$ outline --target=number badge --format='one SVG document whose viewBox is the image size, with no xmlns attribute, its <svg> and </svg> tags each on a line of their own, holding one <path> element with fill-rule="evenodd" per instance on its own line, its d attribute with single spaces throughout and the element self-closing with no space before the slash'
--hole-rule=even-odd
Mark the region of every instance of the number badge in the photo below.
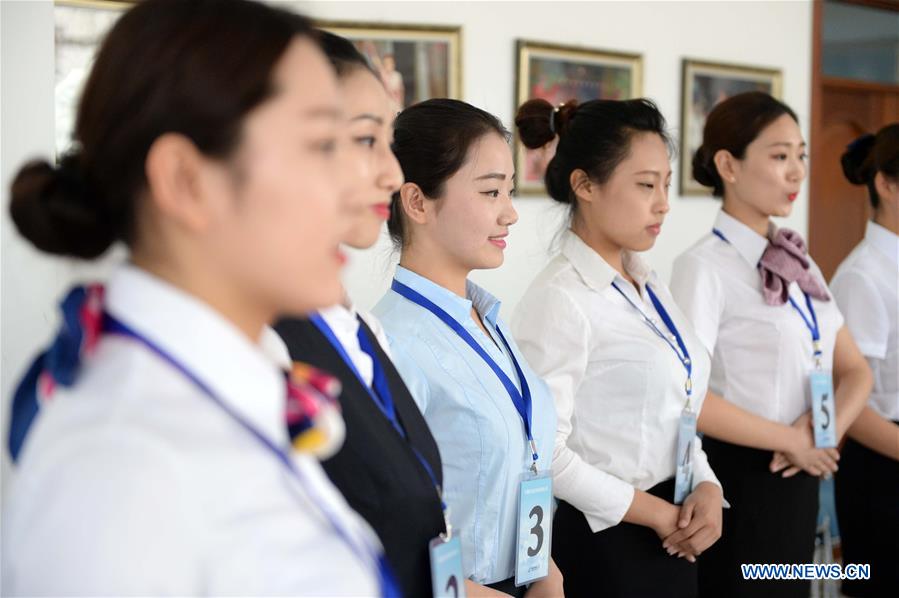
<svg viewBox="0 0 899 598">
<path fill-rule="evenodd" d="M 831 371 L 816 370 L 811 373 L 810 380 L 815 446 L 819 448 L 836 448 L 835 407 Z"/>
<path fill-rule="evenodd" d="M 697 416 L 692 410 L 684 409 L 681 414 L 679 422 L 676 455 L 676 467 L 674 504 L 681 505 L 692 490 L 693 476 L 693 465 L 692 461 L 693 443 L 696 436 Z"/>
<path fill-rule="evenodd" d="M 461 545 L 458 535 L 454 535 L 446 541 L 442 536 L 432 539 L 429 546 L 432 580 L 432 589 L 434 598 L 466 598 L 462 565 L 462 554 Z"/>
<path fill-rule="evenodd" d="M 552 479 L 546 474 L 535 476 L 527 473 L 520 486 L 518 528 L 518 544 L 516 552 L 516 564 L 515 585 L 520 586 L 548 576 L 549 566 L 553 510 Z"/>
</svg>

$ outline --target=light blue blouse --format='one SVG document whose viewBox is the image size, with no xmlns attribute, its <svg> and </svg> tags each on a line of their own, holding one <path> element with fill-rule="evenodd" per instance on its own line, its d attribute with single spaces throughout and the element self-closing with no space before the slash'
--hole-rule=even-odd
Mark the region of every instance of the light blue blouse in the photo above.
<svg viewBox="0 0 899 598">
<path fill-rule="evenodd" d="M 427 421 L 440 449 L 444 471 L 444 492 L 455 530 L 461 535 L 464 574 L 477 583 L 493 583 L 514 576 L 519 483 L 533 460 L 520 416 L 500 379 L 471 347 L 433 313 L 390 290 L 372 310 L 384 326 L 393 354 L 393 361 Z M 529 367 L 505 324 L 499 318 L 500 300 L 468 280 L 466 299 L 398 265 L 395 278 L 442 308 L 462 325 L 520 389 L 520 383 L 513 364 L 496 330 L 501 331 L 526 377 L 532 396 L 532 433 L 539 453 L 538 470 L 550 470 L 556 423 L 554 405 L 548 387 Z M 481 316 L 491 338 L 486 337 L 470 316 L 472 305 Z"/>
</svg>

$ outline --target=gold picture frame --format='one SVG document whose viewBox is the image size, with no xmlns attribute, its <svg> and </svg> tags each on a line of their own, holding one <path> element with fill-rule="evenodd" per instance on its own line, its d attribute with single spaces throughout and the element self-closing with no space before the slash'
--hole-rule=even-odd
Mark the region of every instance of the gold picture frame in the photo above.
<svg viewBox="0 0 899 598">
<path fill-rule="evenodd" d="M 697 183 L 692 176 L 692 162 L 693 156 L 702 143 L 702 135 L 705 119 L 717 103 L 733 95 L 749 91 L 764 91 L 777 98 L 782 99 L 782 70 L 753 66 L 718 63 L 684 58 L 682 68 L 682 102 L 680 136 L 680 158 L 679 191 L 681 196 L 711 196 L 712 190 Z"/>
<path fill-rule="evenodd" d="M 446 97 L 456 99 L 462 99 L 462 34 L 460 26 L 444 26 L 326 21 L 315 21 L 316 26 L 351 40 L 380 76 L 393 100 L 395 109 L 399 111 L 412 104 L 433 98 Z"/>
<path fill-rule="evenodd" d="M 542 98 L 557 106 L 561 103 L 573 99 L 583 102 L 595 99 L 630 99 L 642 96 L 642 55 L 574 46 L 558 45 L 526 40 L 518 40 L 516 46 L 517 59 L 514 114 L 527 99 Z M 516 133 L 514 143 L 516 178 L 516 190 L 520 195 L 545 196 L 542 167 L 537 159 L 537 153 L 524 147 L 520 142 Z"/>
</svg>

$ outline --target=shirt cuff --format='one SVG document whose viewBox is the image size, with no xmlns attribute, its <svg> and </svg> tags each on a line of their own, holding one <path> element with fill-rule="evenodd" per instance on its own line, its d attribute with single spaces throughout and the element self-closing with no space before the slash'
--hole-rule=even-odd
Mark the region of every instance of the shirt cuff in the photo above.
<svg viewBox="0 0 899 598">
<path fill-rule="evenodd" d="M 709 463 L 706 455 L 701 447 L 701 439 L 697 438 L 694 442 L 695 451 L 694 458 L 694 467 L 693 484 L 691 490 L 695 490 L 698 485 L 704 482 L 710 482 L 722 489 L 722 504 L 724 508 L 730 508 L 730 504 L 723 496 L 723 487 L 714 472 Z"/>
<path fill-rule="evenodd" d="M 594 502 L 602 501 L 600 505 L 583 508 L 575 503 L 575 507 L 582 511 L 592 532 L 596 533 L 615 526 L 619 524 L 630 507 L 634 496 L 635 491 L 633 486 L 619 479 L 608 476 L 608 480 L 603 484 L 602 495 L 594 497 Z"/>
</svg>

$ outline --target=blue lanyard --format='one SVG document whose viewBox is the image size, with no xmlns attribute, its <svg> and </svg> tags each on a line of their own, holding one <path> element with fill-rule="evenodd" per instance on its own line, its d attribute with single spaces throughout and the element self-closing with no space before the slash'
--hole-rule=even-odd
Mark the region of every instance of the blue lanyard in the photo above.
<svg viewBox="0 0 899 598">
<path fill-rule="evenodd" d="M 811 297 L 808 293 L 803 292 L 810 316 L 810 318 L 807 316 L 793 298 L 788 293 L 788 300 L 791 305 L 801 317 L 811 334 L 813 345 L 813 355 L 819 367 L 822 354 L 820 343 L 820 331 L 816 314 Z M 730 242 L 724 234 L 717 228 L 713 228 L 713 233 L 725 242 L 730 244 Z"/>
<path fill-rule="evenodd" d="M 811 319 L 809 319 L 791 296 L 788 296 L 789 301 L 792 306 L 800 315 L 811 334 L 813 345 L 813 355 L 819 367 L 822 355 L 820 343 L 820 331 L 816 314 L 811 297 L 808 293 L 804 293 L 807 305 Z"/>
<path fill-rule="evenodd" d="M 388 386 L 384 384 L 376 384 L 376 389 L 368 385 L 344 347 L 328 324 L 320 314 L 314 313 L 309 318 L 311 323 L 322 333 L 369 394 L 382 412 L 401 436 L 406 436 L 396 415 L 393 399 Z M 379 365 L 371 347 L 361 346 L 365 334 L 359 334 L 360 348 L 371 357 L 373 364 L 373 371 L 378 369 Z M 373 375 L 373 383 L 377 381 L 378 377 Z"/>
<path fill-rule="evenodd" d="M 630 305 L 642 315 L 644 321 L 674 352 L 686 370 L 687 378 L 685 385 L 685 390 L 687 397 L 687 408 L 690 409 L 690 401 L 692 394 L 692 362 L 687 347 L 680 333 L 666 309 L 648 283 L 644 285 L 654 307 L 665 325 L 675 338 L 680 352 L 666 335 L 656 325 L 650 317 L 646 315 L 640 307 L 628 297 L 613 280 L 612 285 L 627 301 Z"/>
<path fill-rule="evenodd" d="M 195 385 L 208 398 L 277 457 L 280 462 L 295 476 L 327 520 L 334 531 L 362 562 L 376 562 L 381 589 L 381 595 L 386 598 L 398 598 L 401 594 L 397 583 L 383 554 L 370 545 L 354 541 L 347 529 L 340 521 L 336 515 L 316 493 L 285 450 L 277 445 L 229 406 L 206 384 L 197 376 L 160 347 L 108 313 L 104 313 L 103 332 L 123 336 L 134 340 L 141 344 L 177 370 Z"/>
<path fill-rule="evenodd" d="M 397 417 L 393 400 L 382 365 L 379 361 L 371 344 L 360 323 L 358 337 L 361 349 L 371 358 L 373 366 L 373 388 L 366 383 L 348 353 L 331 328 L 320 314 L 315 313 L 309 316 L 310 320 L 326 338 L 341 358 L 354 374 L 386 417 L 401 436 L 406 439 L 412 451 L 425 470 L 437 492 L 446 521 L 448 533 L 449 529 L 447 506 L 443 498 L 441 487 L 432 468 L 428 462 L 412 444 Z"/>
<path fill-rule="evenodd" d="M 506 347 L 522 387 L 520 391 L 495 361 L 484 350 L 463 326 L 439 306 L 408 286 L 394 279 L 391 289 L 398 294 L 431 312 L 448 326 L 472 348 L 493 371 L 507 391 L 524 424 L 525 432 L 532 451 L 532 460 L 531 469 L 535 474 L 537 470 L 538 453 L 532 434 L 532 402 L 531 393 L 525 376 L 509 344 L 497 326 L 496 330 L 500 339 Z"/>
</svg>

